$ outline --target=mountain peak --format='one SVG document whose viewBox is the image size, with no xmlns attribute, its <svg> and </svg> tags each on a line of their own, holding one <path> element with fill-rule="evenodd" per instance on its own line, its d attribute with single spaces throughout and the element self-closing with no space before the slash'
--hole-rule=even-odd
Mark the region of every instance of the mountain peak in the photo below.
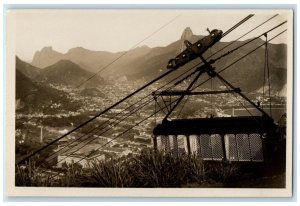
<svg viewBox="0 0 300 206">
<path fill-rule="evenodd" d="M 41 50 L 36 52 L 34 55 L 33 59 L 31 63 L 32 65 L 41 68 L 43 68 L 56 62 L 61 58 L 63 54 L 58 52 L 54 50 L 53 50 L 52 46 L 48 46 L 41 49 Z"/>
<path fill-rule="evenodd" d="M 192 38 L 194 34 L 193 33 L 190 27 L 186 27 L 183 32 L 180 39 L 180 43 L 179 52 L 183 51 L 186 48 L 184 42 L 186 40 L 191 41 Z"/>
<path fill-rule="evenodd" d="M 188 40 L 194 35 L 190 27 L 186 27 L 183 32 L 181 36 L 181 40 Z"/>
</svg>

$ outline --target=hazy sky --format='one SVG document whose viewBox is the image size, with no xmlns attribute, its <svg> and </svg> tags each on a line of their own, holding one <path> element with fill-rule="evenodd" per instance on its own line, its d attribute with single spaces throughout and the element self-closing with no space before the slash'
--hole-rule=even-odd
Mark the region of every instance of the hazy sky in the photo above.
<svg viewBox="0 0 300 206">
<path fill-rule="evenodd" d="M 97 10 L 15 10 L 8 15 L 8 18 L 14 18 L 14 24 L 16 32 L 16 53 L 22 60 L 31 61 L 35 52 L 46 46 L 52 46 L 54 50 L 64 53 L 71 48 L 78 47 L 83 47 L 92 50 L 102 50 L 116 52 L 130 49 L 136 44 L 144 39 L 177 16 L 178 16 L 174 21 L 137 46 L 147 45 L 151 47 L 160 46 L 164 46 L 174 41 L 179 39 L 184 29 L 189 26 L 196 35 L 208 35 L 206 28 L 214 29 L 216 28 L 225 31 L 249 14 L 254 13 L 255 15 L 238 29 L 226 36 L 222 41 L 228 41 L 233 40 L 270 17 L 277 13 L 280 15 L 273 19 L 255 32 L 248 35 L 245 39 L 255 36 L 287 19 L 286 13 L 282 11 L 253 11 L 237 10 L 233 11 L 215 10 L 116 10 L 101 9 Z M 286 43 L 287 34 L 279 38 L 273 43 Z M 285 25 L 269 35 L 271 37 L 288 27 Z"/>
</svg>

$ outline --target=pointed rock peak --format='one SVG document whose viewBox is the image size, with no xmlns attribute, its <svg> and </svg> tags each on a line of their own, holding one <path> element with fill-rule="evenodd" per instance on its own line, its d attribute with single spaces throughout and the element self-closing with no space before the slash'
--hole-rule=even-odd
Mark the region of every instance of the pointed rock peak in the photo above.
<svg viewBox="0 0 300 206">
<path fill-rule="evenodd" d="M 46 46 L 48 47 L 44 47 L 39 51 L 35 52 L 33 59 L 31 63 L 32 65 L 40 68 L 44 68 L 55 63 L 56 62 L 61 58 L 63 54 L 57 51 L 53 50 L 52 46 Z"/>
<path fill-rule="evenodd" d="M 193 37 L 193 33 L 190 27 L 188 27 L 183 31 L 180 41 L 180 45 L 178 51 L 181 52 L 186 48 L 185 44 L 184 43 L 185 40 L 191 41 L 192 37 Z"/>
<path fill-rule="evenodd" d="M 45 55 L 50 54 L 61 55 L 61 53 L 55 50 L 54 50 L 52 46 L 46 46 L 48 47 L 43 47 L 41 50 L 36 52 L 36 54 L 41 54 Z"/>
<path fill-rule="evenodd" d="M 186 27 L 183 32 L 181 38 L 181 40 L 189 40 L 193 35 L 193 33 L 190 27 Z"/>
<path fill-rule="evenodd" d="M 55 50 L 54 50 L 52 46 L 46 46 L 48 47 L 43 47 L 41 50 L 36 52 L 36 53 L 51 54 L 59 54 L 60 56 L 61 53 Z"/>
</svg>

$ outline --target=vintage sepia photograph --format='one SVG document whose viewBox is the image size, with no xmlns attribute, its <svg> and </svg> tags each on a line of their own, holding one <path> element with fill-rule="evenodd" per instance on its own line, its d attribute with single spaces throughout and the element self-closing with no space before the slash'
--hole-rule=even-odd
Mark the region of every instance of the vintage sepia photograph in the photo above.
<svg viewBox="0 0 300 206">
<path fill-rule="evenodd" d="M 293 44 L 293 11 L 286 9 L 250 10 L 198 9 L 24 9 L 8 9 L 6 15 L 7 43 L 7 62 L 6 75 L 7 101 L 6 172 L 8 193 L 13 196 L 65 196 L 90 196 L 217 197 L 289 197 L 292 193 L 292 152 Z"/>
</svg>

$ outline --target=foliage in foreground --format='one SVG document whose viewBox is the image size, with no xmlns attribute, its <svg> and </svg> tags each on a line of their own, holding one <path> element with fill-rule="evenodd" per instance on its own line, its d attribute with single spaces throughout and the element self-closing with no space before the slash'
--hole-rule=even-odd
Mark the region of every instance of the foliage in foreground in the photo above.
<svg viewBox="0 0 300 206">
<path fill-rule="evenodd" d="M 151 150 L 146 150 L 135 156 L 129 156 L 121 159 L 115 160 L 96 161 L 90 162 L 90 169 L 85 169 L 78 165 L 65 166 L 64 169 L 58 170 L 54 172 L 48 170 L 48 173 L 35 166 L 33 162 L 22 168 L 16 167 L 16 186 L 31 186 L 66 187 L 147 187 L 205 187 L 208 185 L 213 185 L 222 184 L 222 186 L 231 185 L 237 181 L 242 180 L 244 171 L 239 164 L 226 162 L 203 162 L 199 157 L 184 155 L 178 157 L 167 153 L 155 153 Z"/>
</svg>

